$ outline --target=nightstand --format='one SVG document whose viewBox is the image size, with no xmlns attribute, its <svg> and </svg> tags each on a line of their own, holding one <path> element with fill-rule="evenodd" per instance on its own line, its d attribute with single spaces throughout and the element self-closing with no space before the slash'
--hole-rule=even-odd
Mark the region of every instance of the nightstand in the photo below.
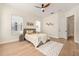
<svg viewBox="0 0 79 59">
<path fill-rule="evenodd" d="M 20 34 L 19 39 L 19 41 L 24 41 L 25 39 L 23 34 Z"/>
</svg>

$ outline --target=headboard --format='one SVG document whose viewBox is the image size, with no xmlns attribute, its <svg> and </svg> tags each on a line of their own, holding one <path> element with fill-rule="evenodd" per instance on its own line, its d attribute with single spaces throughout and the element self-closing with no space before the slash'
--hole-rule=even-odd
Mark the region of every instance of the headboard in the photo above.
<svg viewBox="0 0 79 59">
<path fill-rule="evenodd" d="M 23 35 L 24 35 L 29 31 L 33 31 L 31 32 L 36 33 L 36 29 L 32 28 L 27 28 L 29 29 L 24 29 L 23 31 Z"/>
</svg>

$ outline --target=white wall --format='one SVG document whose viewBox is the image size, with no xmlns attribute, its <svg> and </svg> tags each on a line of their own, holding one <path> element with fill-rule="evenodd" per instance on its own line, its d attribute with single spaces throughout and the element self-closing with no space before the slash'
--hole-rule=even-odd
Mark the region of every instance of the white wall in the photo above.
<svg viewBox="0 0 79 59">
<path fill-rule="evenodd" d="M 1 15 L 2 7 L 0 6 L 0 43 L 2 39 L 1 38 L 2 38 L 1 35 Z"/>
<path fill-rule="evenodd" d="M 66 38 L 67 34 L 66 29 L 66 22 L 65 13 L 63 12 L 59 12 L 57 13 L 51 14 L 47 17 L 43 19 L 43 32 L 47 33 L 51 36 L 57 38 L 65 38 L 66 40 L 67 36 Z M 51 22 L 55 25 L 51 26 L 47 26 L 46 24 L 47 22 Z"/>
<path fill-rule="evenodd" d="M 26 26 L 26 22 L 30 21 L 33 22 L 35 21 L 36 17 L 36 15 L 32 14 L 30 14 L 24 13 L 11 7 L 5 6 L 5 8 L 4 6 L 2 10 L 1 13 L 2 11 L 1 16 L 1 43 L 4 43 L 13 41 L 17 41 L 19 39 L 19 35 L 21 34 L 15 34 L 13 35 L 11 31 L 11 17 L 12 15 L 16 16 L 20 16 L 23 17 L 23 23 L 24 21 L 23 26 L 24 29 Z"/>
<path fill-rule="evenodd" d="M 74 22 L 74 39 L 76 43 L 79 43 L 79 6 L 76 7 L 70 10 L 65 13 L 65 18 L 70 16 L 74 15 L 74 19 L 75 17 Z M 67 22 L 67 19 L 66 20 Z"/>
<path fill-rule="evenodd" d="M 67 36 L 66 38 L 67 34 L 66 29 L 67 31 L 66 26 L 67 28 L 66 23 L 65 12 L 59 12 L 58 15 L 59 19 L 58 17 L 58 22 L 59 34 L 59 38 L 62 38 L 67 39 Z"/>
<path fill-rule="evenodd" d="M 51 15 L 50 15 L 47 17 L 43 19 L 43 32 L 47 33 L 49 36 L 53 37 L 58 38 L 58 14 L 56 13 Z M 52 23 L 54 25 L 49 25 L 49 26 L 45 23 Z"/>
<path fill-rule="evenodd" d="M 1 40 L 1 9 L 0 11 L 0 42 Z"/>
<path fill-rule="evenodd" d="M 53 37 L 58 38 L 65 38 L 66 40 L 66 34 L 67 36 L 66 31 L 66 22 L 65 13 L 61 12 L 57 13 L 55 13 L 50 15 L 47 17 L 43 19 L 43 32 L 47 33 Z M 48 22 L 52 22 L 54 25 L 53 26 L 49 26 L 49 27 L 45 24 Z"/>
<path fill-rule="evenodd" d="M 72 9 L 65 12 L 60 12 L 56 15 L 57 14 L 50 15 L 47 17 L 43 19 L 43 32 L 45 32 L 52 35 L 52 37 L 59 38 L 63 38 L 67 39 L 67 17 L 74 15 L 75 16 L 74 25 L 74 38 L 75 42 L 79 43 L 79 6 L 77 6 L 73 8 Z M 51 27 L 48 27 L 46 24 L 46 22 L 51 22 L 55 24 L 57 26 L 53 27 L 55 26 Z"/>
<path fill-rule="evenodd" d="M 76 9 L 75 18 L 75 22 L 74 20 L 75 24 L 75 35 L 74 33 L 75 38 L 75 42 L 79 43 L 79 6 L 76 8 L 75 8 L 74 12 Z"/>
<path fill-rule="evenodd" d="M 58 25 L 59 29 L 59 38 L 63 38 L 67 39 L 67 17 L 74 15 L 75 16 L 74 19 L 75 19 L 74 22 L 74 36 L 75 42 L 79 42 L 79 38 L 78 40 L 79 36 L 79 19 L 78 21 L 79 17 L 79 6 L 77 6 L 73 8 L 72 9 L 65 12 L 60 12 L 58 13 L 59 15 L 58 14 L 59 18 L 59 22 L 58 20 L 59 26 Z"/>
</svg>

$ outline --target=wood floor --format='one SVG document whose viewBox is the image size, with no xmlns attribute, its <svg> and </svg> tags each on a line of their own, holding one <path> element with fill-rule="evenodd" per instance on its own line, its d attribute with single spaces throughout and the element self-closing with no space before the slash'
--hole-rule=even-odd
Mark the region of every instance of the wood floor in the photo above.
<svg viewBox="0 0 79 59">
<path fill-rule="evenodd" d="M 26 41 L 21 41 L 23 42 L 15 42 L 11 43 L 3 44 L 0 45 L 0 56 L 44 56 L 44 54 L 43 54 L 34 48 L 34 46 Z M 56 39 L 52 38 L 51 40 L 63 43 L 64 45 L 64 46 L 59 55 L 60 56 L 79 56 L 79 45 L 74 42 L 73 38 L 69 38 L 68 40 L 58 39 Z"/>
</svg>

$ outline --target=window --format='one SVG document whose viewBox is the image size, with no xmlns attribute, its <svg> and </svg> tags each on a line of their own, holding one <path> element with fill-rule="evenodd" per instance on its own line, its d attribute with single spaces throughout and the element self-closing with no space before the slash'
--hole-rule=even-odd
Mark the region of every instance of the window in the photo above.
<svg viewBox="0 0 79 59">
<path fill-rule="evenodd" d="M 12 22 L 11 26 L 11 30 L 14 31 L 22 31 L 23 29 L 23 18 L 19 16 L 12 16 L 11 24 Z"/>
<path fill-rule="evenodd" d="M 40 21 L 36 20 L 36 32 L 40 32 L 41 30 L 41 25 Z"/>
</svg>

